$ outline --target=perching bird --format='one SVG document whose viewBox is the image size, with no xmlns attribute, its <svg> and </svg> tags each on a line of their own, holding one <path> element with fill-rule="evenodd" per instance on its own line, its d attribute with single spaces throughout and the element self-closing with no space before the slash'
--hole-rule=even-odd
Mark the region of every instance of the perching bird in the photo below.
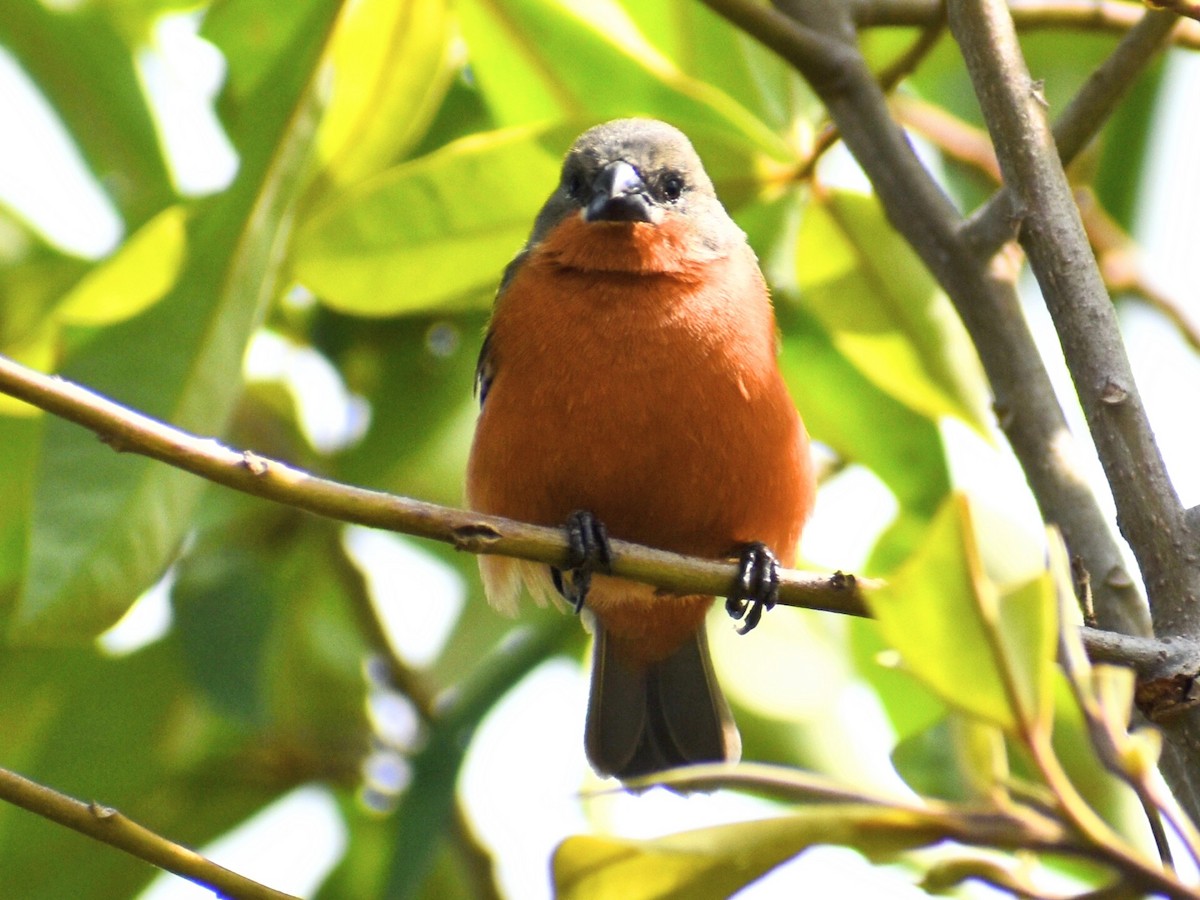
<svg viewBox="0 0 1200 900">
<path fill-rule="evenodd" d="M 727 604 L 752 627 L 771 598 L 776 559 L 790 566 L 815 490 L 806 432 L 778 369 L 776 327 L 769 294 L 754 253 L 723 207 L 689 140 L 672 126 L 654 120 L 622 119 L 598 126 L 581 135 L 565 157 L 560 181 L 536 218 L 530 239 L 504 273 L 476 372 L 481 406 L 467 473 L 467 503 L 477 511 L 545 525 L 568 524 L 578 566 L 573 572 L 499 556 L 479 557 L 488 600 L 501 611 L 514 612 L 523 582 L 540 603 L 556 587 L 594 621 L 595 645 L 585 744 L 595 771 L 625 779 L 688 763 L 738 759 L 741 740 L 712 669 L 704 630 L 712 596 L 679 596 L 603 573 L 608 536 L 681 553 L 719 559 L 741 557 L 745 588 Z"/>
</svg>

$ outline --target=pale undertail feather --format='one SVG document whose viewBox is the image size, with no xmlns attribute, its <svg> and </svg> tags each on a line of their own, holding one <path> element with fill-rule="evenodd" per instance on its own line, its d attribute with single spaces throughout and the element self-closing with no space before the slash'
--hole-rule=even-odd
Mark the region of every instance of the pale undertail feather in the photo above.
<svg viewBox="0 0 1200 900">
<path fill-rule="evenodd" d="M 647 667 L 632 666 L 617 656 L 602 627 L 597 624 L 585 741 L 588 758 L 597 772 L 624 780 L 682 765 L 704 762 L 738 761 L 741 751 L 740 737 L 728 706 L 713 673 L 704 626 L 669 658 Z"/>
<path fill-rule="evenodd" d="M 536 605 L 545 606 L 550 597 L 559 598 L 553 586 L 547 565 L 496 555 L 479 555 L 478 562 L 486 596 L 491 606 L 504 615 L 515 617 L 518 611 L 519 600 L 523 583 Z"/>
</svg>

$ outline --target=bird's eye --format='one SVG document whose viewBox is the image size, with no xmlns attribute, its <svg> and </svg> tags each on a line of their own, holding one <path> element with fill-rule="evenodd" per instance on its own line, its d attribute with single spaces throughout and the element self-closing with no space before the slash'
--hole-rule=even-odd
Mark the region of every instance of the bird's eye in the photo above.
<svg viewBox="0 0 1200 900">
<path fill-rule="evenodd" d="M 582 193 L 583 187 L 583 178 L 577 171 L 567 176 L 564 180 L 567 196 L 572 199 L 579 199 Z"/>
<path fill-rule="evenodd" d="M 669 173 L 662 179 L 662 191 L 665 198 L 669 201 L 677 200 L 681 195 L 685 185 L 682 176 L 676 173 Z"/>
</svg>

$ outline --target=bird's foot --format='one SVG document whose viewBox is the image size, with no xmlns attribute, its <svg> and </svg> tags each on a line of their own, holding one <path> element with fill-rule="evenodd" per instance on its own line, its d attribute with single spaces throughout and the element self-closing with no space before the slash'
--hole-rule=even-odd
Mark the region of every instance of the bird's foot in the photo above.
<svg viewBox="0 0 1200 900">
<path fill-rule="evenodd" d="M 746 634 L 757 626 L 764 611 L 773 608 L 778 598 L 779 588 L 778 561 L 770 549 L 764 543 L 756 542 L 745 546 L 740 554 L 738 575 L 733 589 L 726 599 L 726 610 L 733 619 L 743 620 L 738 629 L 739 634 Z"/>
<path fill-rule="evenodd" d="M 584 605 L 593 573 L 610 571 L 611 553 L 607 532 L 602 522 L 587 510 L 577 510 L 570 515 L 565 526 L 569 547 L 566 568 L 551 567 L 551 575 L 555 588 L 572 606 L 576 614 L 580 613 Z"/>
</svg>

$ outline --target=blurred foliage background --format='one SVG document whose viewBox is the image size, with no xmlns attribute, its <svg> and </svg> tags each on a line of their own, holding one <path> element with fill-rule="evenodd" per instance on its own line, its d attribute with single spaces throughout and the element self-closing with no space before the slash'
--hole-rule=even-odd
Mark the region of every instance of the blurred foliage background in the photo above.
<svg viewBox="0 0 1200 900">
<path fill-rule="evenodd" d="M 0 16 L 0 57 L 12 71 L 2 92 L 34 91 L 61 127 L 112 219 L 90 223 L 109 245 L 81 252 L 13 196 L 0 207 L 0 351 L 178 426 L 348 482 L 457 506 L 475 409 L 471 383 L 482 331 L 501 269 L 521 245 L 571 139 L 593 123 L 625 114 L 664 118 L 687 132 L 770 275 L 782 331 L 782 364 L 825 468 L 822 502 L 803 549 L 810 565 L 885 576 L 911 557 L 953 489 L 973 495 L 985 566 L 998 585 L 1017 585 L 1042 568 L 1043 535 L 1033 503 L 995 426 L 977 359 L 947 300 L 884 219 L 862 178 L 836 146 L 807 174 L 825 118 L 809 89 L 785 64 L 697 3 L 546 0 L 83 0 L 75 3 L 5 0 Z M 390 541 L 381 547 L 338 524 L 222 490 L 156 462 L 113 452 L 83 430 L 0 397 L 0 764 L 73 795 L 111 805 L 175 841 L 202 847 L 300 785 L 323 785 L 344 827 L 344 851 L 315 894 L 327 898 L 488 896 L 493 849 L 472 830 L 481 791 L 463 791 L 459 775 L 479 725 L 524 677 L 551 659 L 583 660 L 586 637 L 572 619 L 530 608 L 516 624 L 486 608 L 472 558 L 439 546 Z M 907 784 L 926 794 L 959 796 L 972 763 L 947 758 L 945 703 L 888 665 L 874 624 L 778 609 L 752 637 L 734 641 L 720 625 L 713 642 L 745 736 L 746 758 L 820 770 L 857 784 Z M 974 208 L 993 188 L 973 95 L 952 40 L 943 36 L 896 91 L 896 109 L 960 209 Z M 0 808 L 0 877 L 6 897 L 135 897 L 155 875 L 147 865 L 6 805 Z M 1120 229 L 1132 227 L 1159 80 L 1158 70 L 1143 80 L 1075 172 Z M 1065 29 L 1028 34 L 1024 48 L 1056 111 L 1115 43 L 1115 35 Z M 602 833 L 613 823 L 576 792 L 596 787 L 576 739 L 564 764 L 534 713 L 525 713 L 512 794 L 552 762 L 577 774 L 560 796 Z M 170 124 L 180 92 L 204 96 L 179 46 L 219 67 L 215 134 Z M 1078 721 L 1059 734 L 1096 800 L 1118 822 L 1128 805 L 1086 753 Z M 867 59 L 881 71 L 919 38 L 918 29 L 878 27 L 861 35 Z M 138 609 L 159 609 L 158 628 L 123 642 L 135 616 L 110 630 L 151 587 Z M 225 154 L 230 174 L 198 189 L 187 177 Z M 545 867 L 505 877 L 550 890 Z M 520 830 L 539 810 L 515 804 L 511 827 Z M 35 201 L 62 188 L 54 179 L 36 183 Z M 0 134 L 22 129 L 13 103 Z"/>
</svg>

